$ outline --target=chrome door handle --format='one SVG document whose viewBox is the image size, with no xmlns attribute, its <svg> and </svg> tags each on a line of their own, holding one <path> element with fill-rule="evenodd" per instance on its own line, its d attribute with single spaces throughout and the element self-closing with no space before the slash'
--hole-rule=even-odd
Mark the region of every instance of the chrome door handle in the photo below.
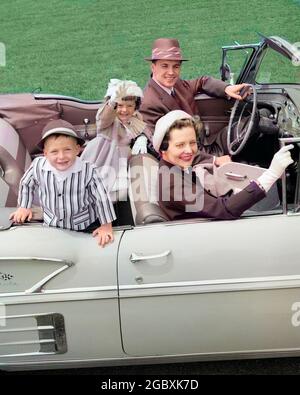
<svg viewBox="0 0 300 395">
<path fill-rule="evenodd" d="M 245 180 L 247 177 L 246 175 L 242 175 L 234 173 L 228 172 L 227 172 L 224 174 L 228 177 L 227 178 L 234 180 L 239 181 Z"/>
<path fill-rule="evenodd" d="M 146 256 L 142 255 L 139 255 L 135 253 L 132 253 L 130 256 L 130 260 L 133 264 L 134 263 L 141 261 L 146 260 L 156 259 L 168 256 L 171 252 L 171 250 L 168 250 L 160 254 L 150 255 Z"/>
</svg>

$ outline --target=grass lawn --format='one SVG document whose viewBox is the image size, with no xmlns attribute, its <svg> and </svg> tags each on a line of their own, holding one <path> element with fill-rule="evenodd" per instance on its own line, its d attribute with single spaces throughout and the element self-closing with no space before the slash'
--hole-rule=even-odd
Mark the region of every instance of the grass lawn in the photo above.
<svg viewBox="0 0 300 395">
<path fill-rule="evenodd" d="M 202 74 L 218 76 L 221 57 L 221 46 L 231 44 L 236 40 L 242 43 L 255 42 L 259 40 L 256 32 L 261 32 L 266 35 L 280 35 L 292 42 L 300 41 L 300 0 L 224 0 L 123 0 L 0 0 L 0 40 L 6 47 L 6 67 L 0 67 L 0 92 L 31 92 L 39 89 L 43 92 L 67 94 L 85 99 L 101 99 L 110 78 L 134 79 L 143 87 L 149 76 L 149 67 L 143 58 L 150 55 L 153 39 L 160 37 L 175 37 L 179 39 L 184 53 L 191 61 L 184 64 L 183 77 L 192 78 Z"/>
</svg>

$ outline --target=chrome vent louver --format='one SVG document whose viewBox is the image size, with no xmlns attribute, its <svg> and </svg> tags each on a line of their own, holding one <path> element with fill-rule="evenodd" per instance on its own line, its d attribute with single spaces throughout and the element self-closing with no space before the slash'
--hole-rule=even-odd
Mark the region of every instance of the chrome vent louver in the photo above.
<svg viewBox="0 0 300 395">
<path fill-rule="evenodd" d="M 5 357 L 56 354 L 61 354 L 67 352 L 67 347 L 64 318 L 61 314 L 55 313 L 43 313 L 41 314 L 18 315 L 4 316 L 0 317 L 2 325 L 0 328 L 0 358 Z"/>
</svg>

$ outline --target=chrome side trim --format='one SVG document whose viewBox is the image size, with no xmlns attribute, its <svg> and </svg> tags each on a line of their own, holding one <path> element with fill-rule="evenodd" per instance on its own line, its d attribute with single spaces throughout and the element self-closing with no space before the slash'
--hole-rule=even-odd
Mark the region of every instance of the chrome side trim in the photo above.
<svg viewBox="0 0 300 395">
<path fill-rule="evenodd" d="M 24 261 L 33 262 L 31 261 L 46 262 L 59 263 L 65 265 L 60 268 L 56 270 L 39 281 L 30 288 L 24 291 L 24 294 L 29 294 L 41 292 L 42 287 L 48 282 L 55 277 L 60 273 L 65 270 L 72 266 L 74 266 L 74 262 L 67 260 L 54 258 L 36 257 L 0 257 L 0 264 L 2 260 L 3 261 Z"/>
<path fill-rule="evenodd" d="M 25 290 L 25 294 L 30 294 L 34 293 L 41 292 L 43 286 L 48 282 L 55 277 L 60 273 L 65 270 L 69 268 L 71 266 L 65 265 L 64 266 L 58 269 L 47 276 L 35 284 L 29 289 Z"/>
<path fill-rule="evenodd" d="M 175 282 L 155 284 L 125 285 L 120 286 L 120 294 L 121 298 L 128 297 L 142 297 L 175 295 L 194 294 L 209 293 L 230 292 L 256 290 L 265 290 L 285 288 L 296 288 L 300 287 L 300 275 L 291 275 L 289 276 L 273 276 L 267 277 L 245 278 L 203 281 Z"/>
<path fill-rule="evenodd" d="M 72 294 L 68 297 L 69 300 L 100 299 L 107 299 L 116 298 L 117 296 L 118 286 L 104 286 L 102 287 L 93 287 L 71 288 L 61 289 L 47 290 L 43 290 L 39 293 L 30 294 L 23 292 L 8 293 L 4 293 L 0 294 L 1 301 L 3 301 L 3 303 L 7 303 L 7 299 L 19 297 L 24 299 L 19 303 L 29 303 L 32 301 L 36 302 L 43 301 L 64 301 L 67 299 L 61 297 L 65 294 Z M 8 298 L 4 301 L 3 300 L 4 298 Z M 45 296 L 49 296 L 46 299 Z"/>
<path fill-rule="evenodd" d="M 206 223 L 206 224 L 215 222 L 218 220 L 211 218 L 194 218 L 190 219 L 186 219 L 170 221 L 160 222 L 156 223 L 152 223 L 141 225 L 135 225 L 134 229 L 142 229 L 156 227 L 166 227 L 184 225 L 189 224 L 193 224 Z M 270 218 L 275 216 L 282 215 L 282 210 L 272 210 L 268 211 L 262 212 L 260 214 L 258 211 L 256 215 L 248 216 L 241 216 L 241 218 L 237 219 L 237 221 L 248 220 L 253 220 L 257 217 L 268 217 Z M 227 220 L 228 222 L 232 220 Z"/>
<path fill-rule="evenodd" d="M 27 294 L 23 292 L 13 293 L 4 294 L 0 295 L 1 301 L 3 304 L 10 305 L 33 303 L 65 302 L 66 301 L 71 302 L 89 300 L 114 299 L 118 299 L 118 290 L 117 286 L 113 287 L 104 287 L 78 288 L 62 289 L 42 291 L 41 293 Z"/>
<path fill-rule="evenodd" d="M 46 340 L 32 341 L 18 341 L 14 342 L 0 343 L 0 348 L 1 346 L 14 345 L 22 345 L 39 344 L 44 344 L 53 343 L 55 342 L 54 339 L 44 339 Z"/>
<path fill-rule="evenodd" d="M 3 333 L 10 333 L 23 332 L 27 332 L 36 331 L 36 329 L 41 330 L 39 331 L 46 330 L 52 330 L 55 328 L 52 326 L 43 326 L 38 327 L 31 327 L 25 328 L 7 329 L 3 329 L 5 330 L 0 329 L 0 334 Z"/>
<path fill-rule="evenodd" d="M 21 261 L 19 260 L 26 261 L 39 261 L 43 262 L 44 261 L 57 263 L 61 263 L 66 265 L 69 267 L 74 265 L 74 263 L 72 261 L 55 258 L 37 257 L 26 257 L 28 256 L 22 257 L 23 256 L 17 257 L 13 257 L 9 256 L 11 257 L 0 257 L 0 264 L 2 260 L 15 261 Z"/>
<path fill-rule="evenodd" d="M 283 348 L 263 350 L 247 350 L 223 352 L 173 355 L 167 354 L 169 355 L 153 356 L 130 356 L 125 354 L 115 358 L 106 358 L 98 359 L 94 358 L 88 359 L 47 360 L 30 361 L 30 362 L 17 360 L 17 362 L 4 361 L 0 362 L 0 368 L 10 371 L 17 370 L 42 369 L 56 368 L 61 369 L 78 367 L 76 368 L 84 368 L 104 366 L 122 366 L 148 364 L 160 363 L 164 362 L 168 363 L 173 362 L 185 362 L 208 361 L 235 360 L 251 359 L 255 358 L 282 357 L 300 356 L 300 348 L 295 347 L 293 348 Z M 15 355 L 10 355 L 10 357 L 23 357 L 22 353 Z M 36 353 L 32 356 L 38 356 L 43 355 L 43 353 Z"/>
</svg>

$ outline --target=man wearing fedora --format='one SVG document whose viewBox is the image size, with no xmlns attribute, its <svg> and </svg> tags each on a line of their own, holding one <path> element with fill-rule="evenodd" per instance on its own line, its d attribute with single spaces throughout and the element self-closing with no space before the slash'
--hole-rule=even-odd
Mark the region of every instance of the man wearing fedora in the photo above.
<svg viewBox="0 0 300 395">
<path fill-rule="evenodd" d="M 155 125 L 158 119 L 172 110 L 182 110 L 191 115 L 197 115 L 197 104 L 194 98 L 198 93 L 203 93 L 224 98 L 229 97 L 241 100 L 240 91 L 247 84 L 230 85 L 220 80 L 207 76 L 203 76 L 193 80 L 181 80 L 180 75 L 181 65 L 183 61 L 188 61 L 183 56 L 177 39 L 165 38 L 158 38 L 153 44 L 151 57 L 144 59 L 151 62 L 151 78 L 145 88 L 144 92 L 144 96 L 140 110 L 143 116 L 143 120 L 147 123 L 150 129 L 154 131 Z M 227 154 L 227 147 L 224 147 L 226 139 L 219 138 L 222 145 L 223 153 Z M 226 161 L 230 160 L 226 154 L 223 160 Z M 224 162 L 219 161 L 218 165 Z"/>
</svg>

